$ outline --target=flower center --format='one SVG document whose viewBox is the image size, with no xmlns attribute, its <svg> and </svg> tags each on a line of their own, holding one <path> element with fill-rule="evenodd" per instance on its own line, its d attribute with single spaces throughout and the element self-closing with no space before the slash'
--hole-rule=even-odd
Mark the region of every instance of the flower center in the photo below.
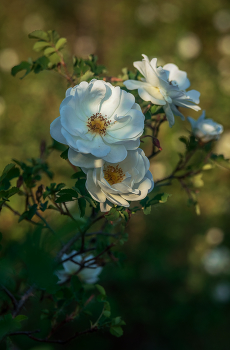
<svg viewBox="0 0 230 350">
<path fill-rule="evenodd" d="M 109 165 L 108 166 L 104 168 L 104 177 L 107 182 L 111 185 L 122 182 L 125 176 L 125 175 L 120 167 L 119 169 L 119 163 L 116 167 Z"/>
<path fill-rule="evenodd" d="M 96 113 L 89 118 L 87 123 L 88 131 L 101 135 L 105 135 L 107 127 L 110 125 L 111 121 L 104 118 L 101 114 L 102 113 Z"/>
</svg>

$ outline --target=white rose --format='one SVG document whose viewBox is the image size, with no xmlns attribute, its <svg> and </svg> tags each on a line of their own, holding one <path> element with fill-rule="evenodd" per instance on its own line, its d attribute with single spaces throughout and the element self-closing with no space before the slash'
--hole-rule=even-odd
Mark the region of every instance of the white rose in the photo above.
<svg viewBox="0 0 230 350">
<path fill-rule="evenodd" d="M 204 110 L 200 117 L 199 117 L 197 121 L 190 117 L 187 118 L 191 125 L 194 136 L 198 139 L 205 143 L 210 141 L 213 140 L 218 140 L 220 136 L 220 135 L 223 131 L 223 127 L 222 125 L 215 122 L 211 119 L 205 119 L 205 112 Z"/>
<path fill-rule="evenodd" d="M 155 58 L 150 61 L 146 55 L 143 55 L 144 59 L 142 61 L 134 62 L 134 67 L 136 67 L 144 77 L 142 81 L 132 80 L 127 80 L 123 83 L 129 90 L 137 89 L 140 96 L 143 100 L 152 102 L 153 104 L 162 105 L 171 128 L 175 124 L 174 114 L 181 117 L 184 120 L 183 114 L 179 112 L 178 107 L 184 107 L 193 109 L 197 111 L 201 108 L 194 104 L 199 103 L 200 92 L 193 90 L 187 92 L 185 91 L 190 85 L 186 72 L 180 71 L 176 65 L 172 64 L 167 64 L 163 67 L 157 67 L 157 59 Z"/>
<path fill-rule="evenodd" d="M 60 116 L 52 122 L 50 129 L 51 136 L 57 141 L 69 146 L 68 159 L 74 165 L 87 168 L 99 167 L 103 165 L 104 161 L 114 163 L 119 162 L 125 159 L 127 155 L 127 150 L 132 150 L 138 148 L 140 143 L 139 137 L 142 135 L 144 126 L 144 116 L 139 105 L 135 103 L 135 99 L 132 94 L 101 80 L 94 79 L 90 83 L 82 82 L 73 88 L 69 88 L 66 93 L 66 97 L 61 104 L 60 109 Z"/>
<path fill-rule="evenodd" d="M 107 212 L 114 204 L 120 206 L 129 207 L 129 203 L 127 201 L 138 201 L 146 197 L 149 192 L 151 191 L 154 186 L 152 175 L 149 170 L 150 162 L 141 149 L 136 149 L 138 150 L 129 151 L 126 159 L 118 163 L 113 163 L 105 162 L 104 166 L 100 168 L 88 169 L 82 169 L 87 175 L 86 188 L 94 199 L 100 203 L 101 212 Z"/>
<path fill-rule="evenodd" d="M 82 255 L 77 255 L 72 258 L 73 261 L 74 261 L 79 264 L 75 264 L 75 263 L 70 260 L 63 262 L 63 266 L 64 270 L 57 271 L 56 273 L 59 279 L 59 284 L 63 283 L 72 275 L 76 274 L 80 267 L 79 263 L 80 265 L 83 261 L 86 263 L 90 260 L 94 258 L 94 256 L 90 255 L 83 259 Z M 101 272 L 103 268 L 95 264 L 93 264 L 89 266 L 91 267 L 84 267 L 77 275 L 81 281 L 82 280 L 85 283 L 89 284 L 93 284 L 97 282 L 98 280 L 98 276 Z M 63 254 L 62 259 L 63 260 L 64 260 L 72 256 L 78 252 L 74 250 L 69 254 Z"/>
</svg>

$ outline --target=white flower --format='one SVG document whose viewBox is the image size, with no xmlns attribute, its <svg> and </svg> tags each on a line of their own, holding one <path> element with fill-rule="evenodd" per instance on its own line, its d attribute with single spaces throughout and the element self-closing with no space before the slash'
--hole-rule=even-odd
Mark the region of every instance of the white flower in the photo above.
<svg viewBox="0 0 230 350">
<path fill-rule="evenodd" d="M 212 140 L 218 140 L 220 136 L 220 135 L 223 131 L 223 127 L 222 125 L 215 122 L 211 119 L 205 119 L 205 112 L 204 110 L 200 117 L 199 117 L 197 121 L 190 117 L 187 118 L 191 125 L 194 136 L 199 139 L 203 142 L 208 142 Z"/>
<path fill-rule="evenodd" d="M 84 261 L 87 265 L 87 260 L 90 264 L 93 262 L 88 260 L 94 259 L 94 255 L 90 255 L 84 258 L 83 257 L 82 255 L 77 255 L 72 258 L 72 260 L 76 262 L 78 264 L 76 264 L 70 260 L 68 260 L 64 262 L 63 263 L 64 270 L 57 271 L 56 273 L 59 279 L 59 284 L 63 283 L 72 275 L 76 274 L 80 267 L 80 264 Z M 93 284 L 97 282 L 98 280 L 98 276 L 101 272 L 103 268 L 95 264 L 93 264 L 88 267 L 84 267 L 77 275 L 81 281 L 82 280 L 85 283 L 89 284 Z M 63 254 L 62 259 L 62 261 L 72 256 L 78 252 L 74 250 L 69 254 Z"/>
<path fill-rule="evenodd" d="M 129 207 L 128 201 L 133 201 L 140 200 L 146 197 L 147 195 L 152 189 L 154 185 L 152 175 L 149 170 L 150 162 L 141 149 L 136 149 L 138 150 L 129 151 L 126 159 L 121 162 L 113 164 L 108 162 L 105 162 L 104 166 L 100 168 L 88 169 L 82 169 L 87 175 L 86 188 L 94 199 L 100 203 L 101 212 L 107 212 L 114 204 L 120 206 Z"/>
<path fill-rule="evenodd" d="M 57 141 L 69 146 L 68 159 L 74 165 L 87 168 L 99 167 L 103 165 L 104 161 L 115 163 L 124 160 L 127 155 L 127 150 L 132 150 L 138 148 L 140 143 L 139 137 L 142 135 L 144 126 L 144 116 L 139 105 L 135 103 L 135 99 L 132 94 L 101 80 L 94 79 L 90 83 L 82 82 L 73 88 L 69 88 L 66 93 L 66 97 L 61 104 L 60 109 L 60 116 L 52 122 L 50 129 L 51 136 Z"/>
<path fill-rule="evenodd" d="M 194 104 L 199 103 L 200 92 L 193 90 L 186 92 L 185 90 L 191 85 L 187 77 L 187 73 L 179 70 L 177 66 L 173 64 L 167 64 L 163 67 L 157 67 L 157 59 L 153 58 L 150 62 L 146 55 L 143 55 L 144 59 L 142 61 L 134 62 L 134 67 L 136 67 L 144 77 L 142 81 L 132 80 L 127 80 L 123 83 L 129 90 L 137 89 L 140 96 L 143 100 L 152 102 L 153 104 L 162 105 L 171 128 L 174 124 L 174 114 L 181 117 L 184 121 L 184 116 L 179 112 L 177 107 L 184 107 L 193 109 L 197 111 L 201 108 Z"/>
</svg>

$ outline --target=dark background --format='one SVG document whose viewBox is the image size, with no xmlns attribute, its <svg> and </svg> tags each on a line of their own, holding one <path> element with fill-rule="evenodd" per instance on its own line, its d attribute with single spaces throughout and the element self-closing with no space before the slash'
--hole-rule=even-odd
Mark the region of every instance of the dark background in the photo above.
<svg viewBox="0 0 230 350">
<path fill-rule="evenodd" d="M 32 50 L 33 41 L 27 38 L 28 33 L 36 29 L 56 29 L 62 37 L 67 37 L 68 44 L 64 52 L 69 65 L 73 54 L 84 57 L 91 53 L 98 55 L 100 63 L 106 66 L 110 76 L 119 75 L 123 66 L 132 69 L 132 61 L 141 60 L 141 54 L 145 52 L 150 58 L 158 57 L 159 64 L 173 62 L 188 73 L 192 88 L 201 92 L 201 108 L 206 110 L 206 115 L 224 125 L 224 133 L 215 150 L 230 159 L 230 6 L 228 1 L 218 0 L 181 1 L 97 0 L 72 1 L 56 0 L 50 1 L 0 0 L 0 157 L 1 169 L 14 158 L 22 160 L 38 156 L 41 139 L 50 144 L 49 123 L 57 117 L 60 103 L 64 97 L 66 82 L 53 72 L 44 72 L 37 75 L 32 74 L 22 80 L 10 76 L 11 67 L 23 60 L 37 55 Z M 100 282 L 106 288 L 115 316 L 120 314 L 127 323 L 123 337 L 117 339 L 107 333 L 80 338 L 63 347 L 67 349 L 100 349 L 183 350 L 197 349 L 212 350 L 229 350 L 230 291 L 229 172 L 221 168 L 205 171 L 204 184 L 200 189 L 199 200 L 202 215 L 197 216 L 193 207 L 188 207 L 186 195 L 177 183 L 165 190 L 173 195 L 167 203 L 156 207 L 148 217 L 138 214 L 132 218 L 128 228 L 130 240 L 120 249 L 125 254 L 123 269 L 108 264 L 102 272 Z M 177 139 L 182 135 L 188 135 L 189 123 L 177 118 L 175 125 L 171 130 L 165 122 L 158 136 L 164 151 L 150 163 L 154 181 L 170 174 L 178 158 L 177 154 L 183 146 Z M 24 222 L 15 226 L 17 220 L 10 212 L 3 210 L 1 214 L 1 230 L 9 241 L 23 239 L 29 226 Z M 49 161 L 56 173 L 54 181 L 68 183 L 72 171 L 68 164 L 60 159 L 58 153 L 53 153 Z M 27 349 L 40 350 L 62 349 L 57 345 L 41 345 L 23 339 L 20 349 L 24 349 L 23 340 Z M 198 118 L 199 112 L 188 111 L 187 115 Z M 14 199 L 15 207 L 20 204 Z"/>
</svg>

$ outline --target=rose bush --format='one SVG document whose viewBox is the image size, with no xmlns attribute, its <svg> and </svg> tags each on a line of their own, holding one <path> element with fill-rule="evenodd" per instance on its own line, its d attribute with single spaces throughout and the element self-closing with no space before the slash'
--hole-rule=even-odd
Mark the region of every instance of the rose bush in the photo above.
<svg viewBox="0 0 230 350">
<path fill-rule="evenodd" d="M 196 120 L 190 117 L 187 118 L 191 125 L 192 129 L 192 131 L 195 137 L 204 143 L 208 142 L 212 140 L 218 140 L 223 131 L 223 127 L 222 125 L 217 123 L 211 119 L 206 119 L 205 116 L 205 111 L 203 111 L 200 117 Z"/>
</svg>

